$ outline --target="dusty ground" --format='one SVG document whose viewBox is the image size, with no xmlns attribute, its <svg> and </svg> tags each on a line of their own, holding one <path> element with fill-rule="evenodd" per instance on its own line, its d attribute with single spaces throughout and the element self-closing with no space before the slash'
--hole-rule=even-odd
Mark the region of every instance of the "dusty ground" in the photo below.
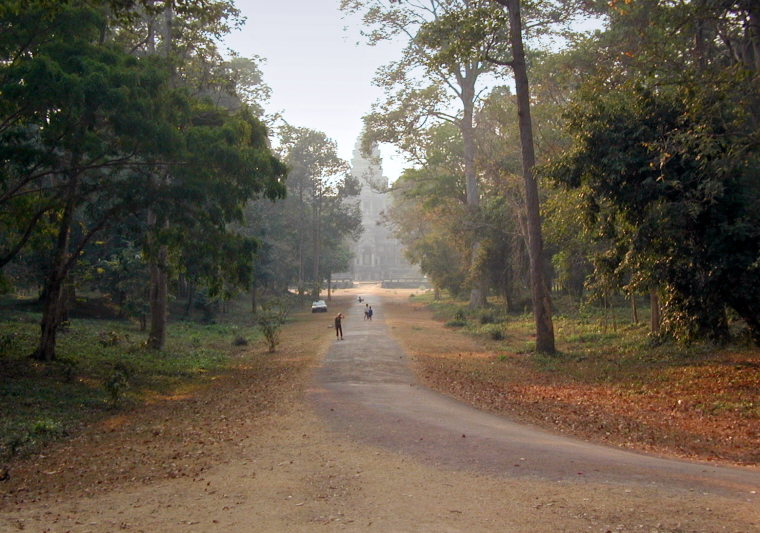
<svg viewBox="0 0 760 533">
<path fill-rule="evenodd" d="M 521 354 L 504 353 L 495 342 L 478 340 L 441 326 L 422 305 L 409 298 L 413 291 L 388 291 L 391 303 L 387 305 L 391 330 L 414 359 L 418 376 L 427 386 L 483 409 L 555 431 L 610 445 L 671 456 L 730 464 L 760 466 L 760 421 L 755 417 L 729 409 L 710 409 L 726 396 L 734 403 L 741 398 L 745 406 L 757 406 L 760 399 L 760 363 L 756 352 L 724 354 L 720 357 L 679 367 L 642 369 L 627 382 L 586 383 L 564 376 L 537 372 Z"/>
<path fill-rule="evenodd" d="M 287 329 L 280 352 L 272 357 L 259 348 L 242 359 L 236 373 L 219 377 L 210 388 L 190 391 L 117 416 L 25 462 L 11 466 L 11 479 L 0 484 L 0 531 L 338 531 L 710 531 L 753 531 L 760 527 L 760 513 L 755 502 L 684 492 L 665 493 L 642 488 L 634 490 L 605 485 L 510 479 L 442 470 L 390 451 L 352 441 L 329 430 L 304 401 L 312 370 L 320 361 L 334 336 L 329 324 L 335 305 L 328 315 L 308 315 Z M 339 291 L 344 302 L 355 297 L 356 291 Z"/>
</svg>

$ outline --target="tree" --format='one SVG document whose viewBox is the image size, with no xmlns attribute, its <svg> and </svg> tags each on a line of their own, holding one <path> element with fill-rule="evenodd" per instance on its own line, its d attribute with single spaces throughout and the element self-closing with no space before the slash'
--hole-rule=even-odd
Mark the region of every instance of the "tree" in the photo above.
<svg viewBox="0 0 760 533">
<path fill-rule="evenodd" d="M 63 316 L 63 283 L 88 242 L 118 216 L 135 208 L 145 197 L 139 193 L 127 194 L 127 190 L 143 180 L 139 169 L 148 166 L 138 154 L 155 154 L 173 142 L 164 118 L 168 107 L 160 108 L 159 95 L 168 88 L 160 82 L 160 65 L 154 61 L 137 61 L 112 46 L 99 45 L 96 40 L 103 21 L 93 9 L 73 7 L 59 12 L 49 22 L 52 39 L 41 39 L 34 52 L 5 65 L 3 79 L 9 89 L 2 92 L 7 106 L 25 112 L 24 118 L 16 114 L 13 126 L 3 131 L 10 142 L 4 145 L 11 183 L 5 200 L 11 203 L 35 198 L 36 211 L 26 231 L 32 229 L 40 213 L 52 212 L 56 214 L 50 265 L 43 295 L 44 305 L 41 340 L 34 357 L 50 361 L 55 355 L 55 334 Z M 72 238 L 72 228 L 84 222 L 85 226 Z"/>
<path fill-rule="evenodd" d="M 317 298 L 321 287 L 321 261 L 325 215 L 331 212 L 341 212 L 342 193 L 350 192 L 350 188 L 346 188 L 346 176 L 347 164 L 337 156 L 337 145 L 323 133 L 311 129 L 294 127 L 286 125 L 280 130 L 282 158 L 289 167 L 288 184 L 292 201 L 289 211 L 295 233 L 295 250 L 298 261 L 298 285 L 299 294 L 303 294 L 307 277 L 307 258 L 310 258 L 311 268 L 310 276 L 313 284 L 313 296 Z M 359 191 L 352 191 L 354 196 Z"/>
<path fill-rule="evenodd" d="M 482 224 L 473 225 L 467 210 L 467 196 L 463 168 L 461 135 L 455 125 L 442 123 L 429 127 L 423 136 L 426 142 L 425 151 L 418 157 L 423 163 L 418 169 L 407 169 L 392 186 L 393 204 L 386 216 L 391 224 L 395 235 L 404 246 L 407 258 L 414 263 L 428 276 L 437 292 L 444 288 L 457 297 L 461 294 L 470 274 L 472 233 L 483 232 Z"/>
<path fill-rule="evenodd" d="M 114 26 L 112 33 L 113 38 L 138 56 L 157 54 L 165 58 L 171 67 L 172 83 L 183 88 L 197 98 L 207 100 L 233 113 L 251 113 L 259 118 L 263 111 L 256 98 L 267 98 L 270 90 L 263 83 L 256 59 L 246 59 L 235 56 L 230 60 L 224 60 L 218 49 L 218 39 L 241 22 L 239 12 L 229 0 L 213 0 L 202 5 L 192 2 L 167 2 L 147 8 L 131 19 L 130 24 Z M 150 346 L 161 350 L 165 341 L 168 287 L 171 266 L 166 236 L 172 234 L 169 220 L 150 211 L 148 215 L 148 238 L 146 242 L 147 256 L 151 264 L 151 289 L 150 293 L 151 323 L 148 342 Z M 168 184 L 177 178 L 166 172 L 157 172 L 153 179 Z M 209 252 L 204 259 L 218 258 L 218 254 Z M 246 248 L 250 245 L 238 242 L 235 246 Z M 213 294 L 219 287 L 210 287 Z M 222 242 L 230 243 L 222 237 Z"/>
<path fill-rule="evenodd" d="M 435 0 L 428 2 L 386 2 L 379 0 L 343 0 L 341 6 L 348 12 L 364 12 L 363 23 L 370 29 L 366 34 L 370 43 L 401 37 L 408 40 L 401 59 L 379 70 L 374 82 L 385 90 L 385 100 L 374 105 L 372 111 L 365 119 L 368 143 L 379 141 L 394 143 L 411 155 L 418 163 L 425 144 L 420 142 L 429 121 L 455 124 L 461 136 L 469 224 L 478 224 L 481 196 L 475 165 L 475 144 L 474 115 L 481 88 L 479 79 L 496 68 L 485 59 L 485 51 L 491 47 L 499 47 L 499 40 L 491 39 L 477 41 L 470 39 L 468 43 L 478 43 L 480 54 L 460 48 L 463 13 L 470 9 L 493 15 L 495 10 L 489 8 L 489 3 L 477 0 Z M 481 245 L 478 233 L 474 231 L 470 245 L 470 307 L 479 307 L 485 304 L 487 292 L 482 272 L 477 271 L 475 260 L 480 254 Z"/>
<path fill-rule="evenodd" d="M 757 231 L 756 208 L 760 193 L 757 183 L 757 150 L 744 132 L 749 125 L 739 95 L 725 87 L 718 102 L 711 87 L 708 95 L 666 91 L 655 92 L 637 86 L 638 82 L 629 86 L 621 86 L 614 94 L 586 96 L 574 107 L 570 124 L 576 140 L 573 150 L 555 164 L 553 174 L 568 186 L 586 186 L 590 194 L 589 208 L 599 212 L 599 205 L 609 206 L 631 227 L 632 235 L 623 240 L 619 234 L 615 241 L 626 244 L 627 263 L 634 273 L 634 281 L 644 286 L 659 282 L 663 295 L 664 327 L 679 339 L 707 337 L 717 340 L 725 339 L 728 333 L 724 306 L 729 305 L 746 321 L 754 338 L 758 340 L 758 309 L 754 304 L 754 284 L 748 282 L 755 275 L 760 251 L 760 235 Z"/>
<path fill-rule="evenodd" d="M 555 347 L 550 294 L 544 277 L 543 254 L 538 188 L 534 174 L 534 168 L 536 163 L 531 116 L 530 90 L 523 38 L 523 22 L 519 0 L 494 0 L 507 9 L 509 28 L 509 41 L 511 58 L 507 59 L 490 57 L 498 64 L 510 66 L 513 72 L 515 83 L 522 158 L 522 169 L 524 185 L 527 230 L 531 277 L 531 289 L 536 330 L 536 348 L 538 352 L 555 353 Z"/>
<path fill-rule="evenodd" d="M 125 53 L 116 42 L 101 42 L 107 20 L 98 9 L 77 3 L 51 11 L 34 6 L 10 14 L 2 22 L 17 30 L 17 19 L 40 19 L 45 24 L 31 26 L 27 47 L 20 51 L 8 45 L 6 60 L 0 70 L 3 144 L 2 204 L 23 211 L 25 203 L 33 212 L 16 233 L 20 236 L 5 255 L 11 257 L 30 240 L 27 236 L 44 229 L 51 235 L 50 260 L 42 298 L 44 306 L 41 339 L 35 357 L 45 360 L 54 359 L 56 332 L 64 313 L 63 285 L 92 238 L 120 220 L 150 207 L 160 208 L 163 217 L 222 227 L 238 215 L 240 203 L 260 193 L 274 198 L 282 195 L 284 167 L 270 154 L 264 126 L 242 107 L 234 116 L 187 96 L 186 92 L 173 87 L 164 59 L 152 56 L 136 58 Z M 153 175 L 169 172 L 174 176 L 171 184 L 152 180 Z M 44 224 L 47 212 L 53 215 L 51 224 Z"/>
<path fill-rule="evenodd" d="M 752 2 L 697 2 L 674 4 L 651 1 L 632 4 L 614 3 L 601 9 L 609 18 L 609 28 L 583 44 L 589 56 L 586 79 L 569 112 L 568 133 L 574 144 L 551 168 L 551 174 L 583 195 L 584 213 L 602 246 L 595 259 L 595 278 L 627 279 L 628 289 L 649 290 L 662 305 L 661 323 L 664 330 L 683 340 L 706 337 L 721 341 L 728 336 L 726 305 L 743 318 L 757 340 L 757 309 L 748 302 L 754 298 L 748 278 L 754 274 L 757 242 L 752 214 L 758 198 L 755 171 L 758 154 L 753 143 L 760 122 L 757 57 L 754 51 L 760 32 L 756 24 L 758 10 Z"/>
</svg>

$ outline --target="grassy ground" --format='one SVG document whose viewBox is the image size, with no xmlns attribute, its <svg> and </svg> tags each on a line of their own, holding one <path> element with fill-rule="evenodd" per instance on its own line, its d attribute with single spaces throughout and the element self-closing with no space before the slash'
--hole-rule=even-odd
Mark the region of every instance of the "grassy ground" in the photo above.
<svg viewBox="0 0 760 533">
<path fill-rule="evenodd" d="M 504 413 L 535 424 L 609 444 L 709 460 L 713 459 L 742 464 L 760 464 L 760 350 L 743 344 L 721 347 L 699 343 L 688 347 L 665 343 L 657 345 L 648 340 L 647 310 L 642 310 L 640 324 L 632 324 L 628 307 L 615 308 L 615 318 L 592 308 L 576 311 L 561 302 L 554 324 L 559 354 L 550 356 L 534 353 L 534 327 L 531 315 L 507 315 L 494 308 L 474 313 L 467 312 L 465 302 L 446 300 L 435 303 L 430 295 L 416 295 L 409 299 L 412 308 L 394 326 L 416 359 L 422 379 L 431 386 L 489 410 Z M 422 319 L 426 310 L 431 316 L 430 323 Z M 469 342 L 456 339 L 466 332 Z M 403 314 L 408 304 L 393 310 Z"/>
<path fill-rule="evenodd" d="M 218 314 L 213 323 L 201 323 L 196 320 L 172 320 L 168 329 L 166 349 L 158 353 L 145 347 L 146 332 L 140 331 L 138 324 L 127 320 L 84 318 L 72 318 L 67 328 L 59 335 L 57 349 L 58 360 L 46 365 L 28 358 L 38 342 L 40 314 L 32 304 L 5 299 L 0 304 L 0 412 L 0 460 L 37 451 L 50 441 L 73 433 L 86 424 L 141 403 L 203 386 L 217 374 L 235 365 L 249 345 L 263 343 L 244 301 L 232 303 L 228 312 Z M 90 302 L 84 301 L 72 316 L 92 315 Z"/>
</svg>

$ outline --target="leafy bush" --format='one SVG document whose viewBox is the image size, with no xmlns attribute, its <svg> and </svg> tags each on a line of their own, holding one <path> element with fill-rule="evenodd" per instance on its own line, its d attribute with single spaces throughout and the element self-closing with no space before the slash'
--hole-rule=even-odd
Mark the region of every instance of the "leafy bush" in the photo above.
<svg viewBox="0 0 760 533">
<path fill-rule="evenodd" d="M 16 340 L 17 335 L 14 331 L 10 333 L 0 335 L 0 354 L 8 353 L 13 346 Z"/>
<path fill-rule="evenodd" d="M 467 323 L 463 320 L 454 319 L 446 322 L 445 325 L 447 327 L 453 327 L 451 328 L 458 327 L 464 327 Z"/>
<path fill-rule="evenodd" d="M 287 310 L 281 302 L 272 302 L 263 305 L 261 310 L 256 316 L 256 321 L 257 325 L 265 339 L 270 353 L 275 351 L 280 339 L 280 330 L 287 317 Z"/>
<path fill-rule="evenodd" d="M 493 313 L 489 311 L 482 311 L 479 316 L 479 322 L 484 325 L 487 324 L 492 324 L 496 321 L 495 317 Z"/>
<path fill-rule="evenodd" d="M 65 382 L 68 383 L 72 382 L 76 373 L 77 367 L 77 362 L 69 358 L 63 357 L 59 357 L 55 362 L 56 366 L 60 369 L 60 371 L 63 376 Z"/>
<path fill-rule="evenodd" d="M 503 326 L 502 324 L 486 324 L 480 328 L 479 327 L 478 334 L 484 335 L 493 340 L 503 340 L 505 337 Z"/>
<path fill-rule="evenodd" d="M 234 338 L 234 339 L 232 343 L 234 346 L 244 346 L 248 344 L 248 342 L 246 338 L 240 335 L 239 335 Z"/>
<path fill-rule="evenodd" d="M 65 436 L 68 432 L 60 422 L 51 418 L 44 417 L 30 420 L 25 423 L 11 427 L 6 427 L 6 433 L 0 442 L 0 457 L 10 458 L 19 454 L 28 452 L 40 443 Z"/>
<path fill-rule="evenodd" d="M 104 387 L 109 394 L 112 406 L 118 404 L 124 393 L 129 387 L 129 383 L 133 372 L 127 365 L 121 362 L 118 362 L 113 365 L 113 368 L 110 374 L 104 383 Z"/>
<path fill-rule="evenodd" d="M 109 347 L 118 345 L 122 339 L 118 333 L 114 331 L 107 332 L 100 332 L 98 336 L 100 345 L 104 347 Z"/>
</svg>

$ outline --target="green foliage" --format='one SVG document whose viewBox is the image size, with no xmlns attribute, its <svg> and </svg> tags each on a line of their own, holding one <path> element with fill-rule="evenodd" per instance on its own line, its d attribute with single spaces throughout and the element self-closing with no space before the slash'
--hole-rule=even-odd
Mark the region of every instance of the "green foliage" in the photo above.
<svg viewBox="0 0 760 533">
<path fill-rule="evenodd" d="M 0 338 L 14 339 L 0 353 L 0 413 L 0 457 L 40 450 L 51 441 L 76 431 L 81 424 L 112 415 L 113 408 L 122 408 L 128 403 L 140 402 L 157 394 L 171 394 L 179 387 L 206 382 L 216 373 L 237 364 L 240 349 L 229 341 L 240 336 L 254 341 L 261 336 L 245 311 L 248 302 L 234 302 L 232 311 L 218 324 L 206 325 L 185 321 L 173 322 L 169 328 L 166 349 L 160 352 L 148 349 L 137 339 L 141 337 L 138 326 L 127 321 L 72 318 L 70 330 L 59 338 L 59 356 L 55 362 L 40 364 L 29 359 L 28 355 L 35 346 L 40 316 L 31 306 L 3 301 L 0 310 Z M 245 317 L 244 325 L 226 322 L 228 316 L 238 320 Z"/>
<path fill-rule="evenodd" d="M 494 341 L 502 341 L 505 337 L 504 324 L 486 323 L 478 328 L 477 331 L 478 334 L 483 335 Z"/>
<path fill-rule="evenodd" d="M 243 206 L 254 197 L 283 198 L 285 167 L 271 152 L 265 126 L 248 107 L 227 99 L 228 109 L 211 103 L 210 95 L 223 93 L 233 99 L 243 86 L 260 84 L 255 65 L 238 59 L 223 68 L 215 43 L 238 13 L 229 1 L 204 2 L 204 9 L 186 3 L 174 7 L 172 30 L 154 32 L 139 17 L 107 17 L 101 7 L 78 2 L 55 6 L 36 2 L 0 13 L 0 24 L 10 30 L 0 40 L 0 208 L 0 268 L 13 260 L 35 256 L 34 270 L 44 281 L 45 323 L 38 358 L 54 359 L 57 321 L 66 311 L 58 308 L 58 294 L 79 261 L 86 263 L 96 237 L 125 221 L 146 220 L 148 210 L 155 215 L 157 230 L 148 235 L 144 223 L 123 233 L 129 248 L 113 252 L 96 269 L 104 290 L 117 301 L 122 313 L 144 318 L 141 262 L 170 247 L 173 260 L 183 263 L 189 278 L 217 294 L 248 286 L 255 242 L 232 231 L 230 225 L 241 220 Z M 142 13 L 146 18 L 157 17 L 165 24 L 161 10 L 149 9 Z M 161 55 L 152 48 L 160 39 Z M 136 4 L 128 1 L 120 9 Z"/>
<path fill-rule="evenodd" d="M 288 312 L 283 302 L 277 301 L 272 301 L 262 305 L 262 309 L 255 316 L 256 323 L 266 342 L 269 352 L 275 352 L 280 340 L 281 329 L 287 318 Z"/>
<path fill-rule="evenodd" d="M 322 132 L 306 128 L 286 126 L 279 129 L 281 157 L 288 166 L 287 197 L 276 205 L 262 201 L 250 204 L 246 210 L 244 223 L 241 232 L 258 240 L 261 245 L 256 251 L 256 286 L 276 284 L 280 289 L 295 285 L 302 295 L 310 286 L 313 290 L 332 273 L 347 270 L 351 258 L 347 243 L 357 238 L 361 231 L 361 217 L 355 197 L 360 193 L 360 186 L 356 179 L 349 175 L 347 163 L 338 157 L 336 144 Z"/>
<path fill-rule="evenodd" d="M 481 325 L 492 324 L 496 322 L 496 318 L 493 312 L 488 310 L 483 310 L 478 313 L 478 320 Z"/>
<path fill-rule="evenodd" d="M 760 246 L 756 205 L 760 191 L 756 174 L 758 152 L 747 136 L 727 131 L 727 123 L 734 122 L 731 131 L 741 131 L 745 126 L 741 100 L 729 100 L 710 91 L 712 103 L 705 108 L 707 94 L 696 92 L 653 92 L 635 83 L 603 96 L 595 92 L 582 94 L 570 116 L 569 126 L 576 132 L 574 149 L 554 165 L 553 175 L 569 187 L 586 187 L 586 216 L 612 244 L 606 253 L 611 262 L 605 267 L 604 253 L 597 258 L 597 271 L 607 268 L 610 273 L 625 267 L 634 273 L 633 286 L 644 288 L 663 283 L 664 327 L 677 338 L 685 340 L 706 336 L 720 341 L 728 334 L 724 306 L 733 307 L 757 335 L 760 309 L 753 303 L 758 296 L 749 280 L 756 275 Z"/>
<path fill-rule="evenodd" d="M 248 340 L 244 337 L 239 335 L 234 338 L 233 343 L 232 341 L 233 346 L 244 346 L 248 345 Z"/>
<path fill-rule="evenodd" d="M 112 405 L 116 406 L 123 397 L 126 390 L 129 388 L 130 380 L 132 376 L 132 369 L 126 364 L 122 362 L 116 362 L 113 367 L 110 373 L 104 382 L 104 387 L 108 393 Z"/>
</svg>

